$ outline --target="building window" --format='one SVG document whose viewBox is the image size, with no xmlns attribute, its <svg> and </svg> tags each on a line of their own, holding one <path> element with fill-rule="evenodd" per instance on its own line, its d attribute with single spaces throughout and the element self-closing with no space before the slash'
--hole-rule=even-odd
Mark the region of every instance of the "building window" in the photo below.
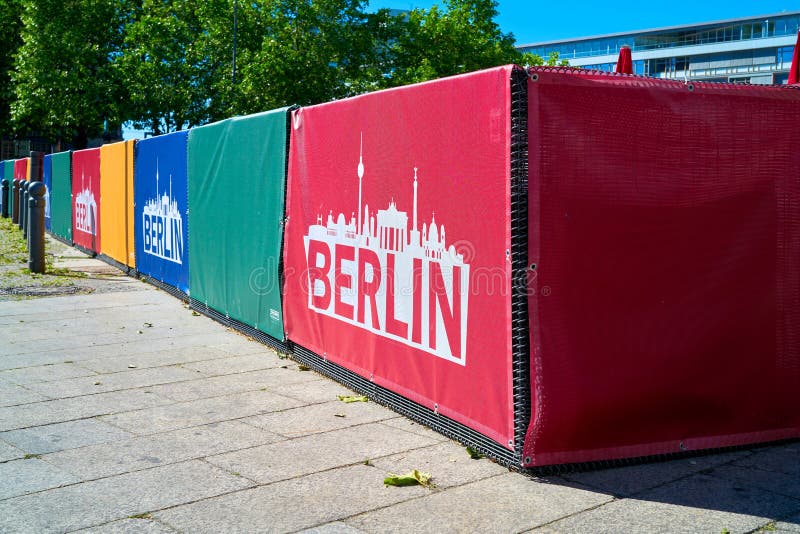
<svg viewBox="0 0 800 534">
<path fill-rule="evenodd" d="M 800 15 L 779 15 L 773 20 L 752 20 L 735 24 L 711 26 L 707 25 L 673 30 L 636 33 L 621 36 L 596 38 L 549 44 L 543 43 L 539 46 L 525 49 L 546 58 L 553 51 L 558 51 L 561 59 L 576 59 L 600 55 L 617 54 L 621 46 L 627 44 L 635 51 L 640 51 L 710 44 L 725 42 L 755 39 L 778 36 L 795 35 L 800 27 Z"/>
<path fill-rule="evenodd" d="M 793 54 L 794 48 L 792 45 L 787 47 L 781 47 L 777 49 L 776 56 L 776 60 L 777 68 L 789 68 L 791 65 Z"/>
</svg>

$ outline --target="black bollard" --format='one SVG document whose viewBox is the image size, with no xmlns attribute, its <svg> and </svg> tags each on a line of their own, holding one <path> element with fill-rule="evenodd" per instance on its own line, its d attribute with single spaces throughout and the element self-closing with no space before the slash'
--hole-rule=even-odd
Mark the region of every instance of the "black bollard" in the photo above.
<svg viewBox="0 0 800 534">
<path fill-rule="evenodd" d="M 28 212 L 28 202 L 29 198 L 28 189 L 31 184 L 32 183 L 26 180 L 21 183 L 22 192 L 22 196 L 20 217 L 20 224 L 23 234 L 23 238 L 27 240 Z"/>
<path fill-rule="evenodd" d="M 30 182 L 28 189 L 29 200 L 28 213 L 28 222 L 26 226 L 28 233 L 28 245 L 29 257 L 28 266 L 31 273 L 45 273 L 45 241 L 44 234 L 45 226 L 45 194 L 46 188 L 43 182 Z"/>
<path fill-rule="evenodd" d="M 0 180 L 0 186 L 2 207 L 2 211 L 0 214 L 3 218 L 9 218 L 9 211 L 8 207 L 9 201 L 9 185 L 8 181 L 4 180 Z"/>
<path fill-rule="evenodd" d="M 19 218 L 20 208 L 19 204 L 20 192 L 20 181 L 17 179 L 13 179 L 13 209 L 12 222 L 15 224 L 19 224 Z"/>
<path fill-rule="evenodd" d="M 43 164 L 44 152 L 38 151 L 30 151 L 30 157 L 29 161 L 30 167 L 30 182 L 39 182 L 43 180 Z"/>
</svg>

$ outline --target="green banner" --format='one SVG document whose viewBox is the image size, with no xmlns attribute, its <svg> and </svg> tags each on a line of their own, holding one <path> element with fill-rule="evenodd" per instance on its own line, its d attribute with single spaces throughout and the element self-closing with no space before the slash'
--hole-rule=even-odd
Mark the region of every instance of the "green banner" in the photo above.
<svg viewBox="0 0 800 534">
<path fill-rule="evenodd" d="M 52 189 L 50 193 L 51 209 L 51 233 L 69 242 L 72 242 L 72 197 L 71 174 L 71 152 L 67 151 L 51 155 L 52 167 Z"/>
<path fill-rule="evenodd" d="M 190 130 L 188 144 L 188 196 L 191 221 L 189 225 L 190 289 L 192 298 L 229 317 L 283 341 L 284 336 L 280 272 L 283 230 L 288 108 L 253 115 L 234 118 Z"/>
<path fill-rule="evenodd" d="M 7 160 L 3 162 L 2 177 L 3 181 L 8 182 L 9 186 L 9 191 L 8 195 L 9 199 L 8 210 L 9 218 L 12 217 L 13 210 L 13 206 L 15 201 L 13 193 L 14 160 Z"/>
</svg>

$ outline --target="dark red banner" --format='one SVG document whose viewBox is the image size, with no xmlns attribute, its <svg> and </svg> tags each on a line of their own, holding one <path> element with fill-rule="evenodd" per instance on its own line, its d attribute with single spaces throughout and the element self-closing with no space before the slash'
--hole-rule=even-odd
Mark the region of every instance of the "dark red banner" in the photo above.
<svg viewBox="0 0 800 534">
<path fill-rule="evenodd" d="M 510 66 L 296 110 L 292 120 L 285 243 L 285 324 L 289 339 L 385 387 L 476 430 L 509 448 L 513 435 L 513 406 L 511 376 L 509 171 L 510 152 Z"/>
<path fill-rule="evenodd" d="M 800 91 L 785 88 L 666 82 L 628 77 L 540 70 L 529 84 L 530 178 L 529 258 L 537 267 L 530 287 L 532 418 L 524 449 L 526 466 L 661 454 L 800 436 L 800 136 Z"/>
<path fill-rule="evenodd" d="M 74 243 L 97 253 L 100 249 L 100 219 L 99 215 L 100 205 L 100 148 L 76 151 L 72 153 L 72 195 L 73 217 L 73 239 Z"/>
<path fill-rule="evenodd" d="M 27 180 L 27 176 L 28 158 L 22 158 L 14 161 L 14 180 Z"/>
</svg>

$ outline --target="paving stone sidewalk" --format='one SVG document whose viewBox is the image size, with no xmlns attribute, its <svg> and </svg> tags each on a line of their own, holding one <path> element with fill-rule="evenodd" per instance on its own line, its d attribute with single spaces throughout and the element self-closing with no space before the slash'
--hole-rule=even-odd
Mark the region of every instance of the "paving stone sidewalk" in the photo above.
<svg viewBox="0 0 800 534">
<path fill-rule="evenodd" d="M 800 442 L 638 466 L 531 479 L 484 459 L 472 460 L 462 446 L 371 402 L 342 403 L 336 396 L 353 392 L 186 308 L 180 301 L 141 282 L 116 276 L 96 285 L 89 294 L 0 302 L 0 532 L 294 532 L 346 533 L 400 531 L 409 532 L 754 532 L 758 530 L 800 533 Z M 436 487 L 385 487 L 382 481 L 388 472 L 403 473 L 414 468 L 431 473 Z M 95 259 L 72 260 L 74 269 L 107 269 Z"/>
</svg>

